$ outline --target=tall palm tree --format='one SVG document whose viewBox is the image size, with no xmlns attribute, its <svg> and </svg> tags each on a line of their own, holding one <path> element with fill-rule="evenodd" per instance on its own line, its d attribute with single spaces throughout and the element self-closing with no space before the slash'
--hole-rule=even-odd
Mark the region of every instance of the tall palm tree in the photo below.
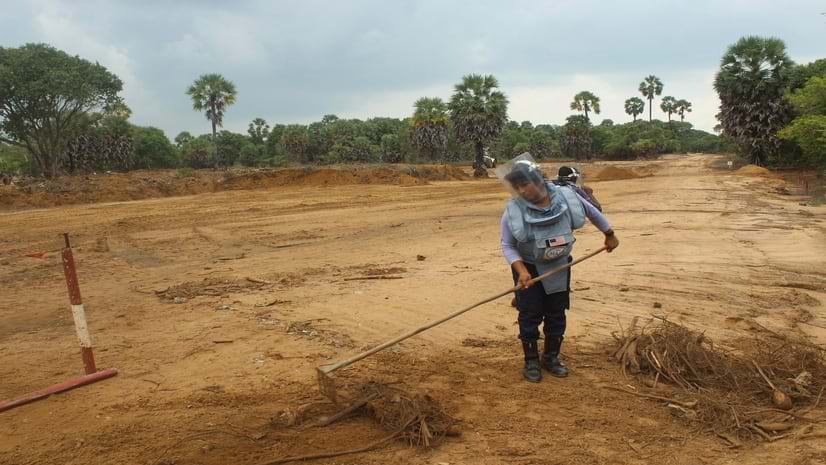
<svg viewBox="0 0 826 465">
<path fill-rule="evenodd" d="M 656 75 L 649 75 L 639 84 L 639 90 L 645 99 L 646 98 L 649 102 L 649 121 L 652 121 L 652 113 L 653 99 L 655 95 L 661 95 L 663 88 L 663 83 Z"/>
<path fill-rule="evenodd" d="M 498 83 L 495 77 L 491 75 L 484 75 L 471 74 L 463 77 L 461 83 L 457 84 L 448 106 L 450 114 L 458 139 L 464 142 L 473 142 L 476 154 L 474 176 L 480 177 L 487 175 L 484 162 L 484 146 L 486 142 L 498 136 L 504 128 L 507 122 L 507 111 L 508 101 L 504 93 L 498 90 Z"/>
<path fill-rule="evenodd" d="M 692 112 L 692 103 L 684 99 L 679 99 L 676 103 L 676 108 L 677 112 L 680 116 L 682 122 L 684 121 L 685 113 Z"/>
<path fill-rule="evenodd" d="M 780 149 L 781 142 L 776 133 L 791 120 L 792 113 L 790 105 L 784 96 L 794 64 L 785 52 L 785 44 L 781 39 L 753 36 L 747 36 L 740 39 L 727 49 L 721 60 L 720 69 L 715 77 L 714 86 L 721 100 L 719 117 L 724 135 L 733 138 L 739 146 L 741 155 L 748 157 L 752 163 L 763 164 Z"/>
<path fill-rule="evenodd" d="M 600 114 L 600 99 L 592 93 L 588 91 L 582 91 L 575 95 L 573 100 L 570 105 L 571 110 L 574 110 L 584 112 L 585 119 L 589 122 L 588 112 L 592 111 L 596 114 Z"/>
<path fill-rule="evenodd" d="M 186 93 L 192 98 L 194 111 L 205 111 L 206 117 L 212 124 L 212 138 L 215 149 L 215 164 L 220 164 L 217 142 L 217 128 L 223 126 L 223 116 L 227 107 L 235 103 L 237 94 L 236 87 L 232 82 L 225 79 L 222 75 L 215 73 L 201 75 L 188 89 Z"/>
<path fill-rule="evenodd" d="M 677 111 L 676 105 L 678 101 L 672 96 L 666 96 L 662 98 L 660 107 L 662 111 L 668 115 L 668 122 L 671 122 L 671 115 Z"/>
<path fill-rule="evenodd" d="M 411 134 L 411 142 L 418 150 L 427 154 L 428 158 L 435 159 L 446 150 L 448 142 L 448 121 L 447 106 L 440 97 L 432 98 L 423 97 L 417 100 L 414 105 L 415 109 L 411 122 L 412 129 Z"/>
<path fill-rule="evenodd" d="M 644 112 L 645 104 L 643 100 L 638 97 L 633 97 L 625 100 L 625 112 L 628 114 L 633 116 L 633 121 L 636 122 L 636 117 Z"/>
</svg>

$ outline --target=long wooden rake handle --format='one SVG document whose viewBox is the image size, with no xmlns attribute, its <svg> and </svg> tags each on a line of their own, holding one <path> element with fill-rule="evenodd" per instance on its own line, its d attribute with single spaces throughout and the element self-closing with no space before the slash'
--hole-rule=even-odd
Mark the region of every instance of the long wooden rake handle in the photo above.
<svg viewBox="0 0 826 465">
<path fill-rule="evenodd" d="M 522 285 L 520 284 L 466 307 L 400 335 L 390 340 L 368 350 L 344 360 L 331 364 L 318 367 L 318 371 L 326 375 L 339 369 L 354 363 L 411 337 L 458 316 L 479 306 L 492 301 L 521 289 Z M 529 281 L 533 284 L 551 275 L 569 268 L 598 254 L 606 250 L 606 245 L 586 255 L 571 262 L 548 271 Z"/>
</svg>

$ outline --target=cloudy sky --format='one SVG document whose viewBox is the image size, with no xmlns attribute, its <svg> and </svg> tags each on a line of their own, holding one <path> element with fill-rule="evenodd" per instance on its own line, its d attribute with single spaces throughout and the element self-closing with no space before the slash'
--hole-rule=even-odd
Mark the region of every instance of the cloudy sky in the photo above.
<svg viewBox="0 0 826 465">
<path fill-rule="evenodd" d="M 591 90 L 602 99 L 602 117 L 619 122 L 631 119 L 623 111 L 624 99 L 637 95 L 638 83 L 648 74 L 658 75 L 665 84 L 664 94 L 690 100 L 695 108 L 688 120 L 701 129 L 712 130 L 718 102 L 710 83 L 724 49 L 743 35 L 771 35 L 785 40 L 790 57 L 803 64 L 826 55 L 826 2 L 819 0 L 661 0 L 435 1 L 342 0 L 338 1 L 190 0 L 0 0 L 0 45 L 10 47 L 40 41 L 107 66 L 125 82 L 124 94 L 135 124 L 159 126 L 171 137 L 183 130 L 202 134 L 210 129 L 204 116 L 193 111 L 184 90 L 202 73 L 216 72 L 235 82 L 239 91 L 237 103 L 226 113 L 225 128 L 242 132 L 253 118 L 262 117 L 271 123 L 312 122 L 331 112 L 341 117 L 410 116 L 414 100 L 425 95 L 446 98 L 464 73 L 494 73 L 510 100 L 509 115 L 512 120 L 560 124 L 569 113 L 570 98 L 578 91 Z M 655 117 L 665 118 L 655 100 Z"/>
</svg>

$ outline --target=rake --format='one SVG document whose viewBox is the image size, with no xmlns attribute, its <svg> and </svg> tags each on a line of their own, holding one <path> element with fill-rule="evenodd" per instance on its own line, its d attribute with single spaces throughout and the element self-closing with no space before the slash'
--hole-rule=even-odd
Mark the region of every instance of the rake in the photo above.
<svg viewBox="0 0 826 465">
<path fill-rule="evenodd" d="M 439 319 L 429 322 L 370 349 L 341 361 L 317 367 L 317 378 L 320 392 L 338 406 L 338 400 L 334 372 L 372 355 L 431 328 L 454 318 L 475 308 L 521 289 L 523 285 L 519 284 L 513 287 L 449 314 Z M 604 246 L 588 254 L 571 262 L 548 271 L 529 281 L 535 283 L 551 275 L 569 268 L 606 250 L 608 248 Z"/>
</svg>

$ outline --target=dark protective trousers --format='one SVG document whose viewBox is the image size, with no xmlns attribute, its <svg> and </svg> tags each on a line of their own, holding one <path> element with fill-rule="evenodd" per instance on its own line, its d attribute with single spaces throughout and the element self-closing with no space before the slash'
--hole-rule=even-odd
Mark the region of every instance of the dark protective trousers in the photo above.
<svg viewBox="0 0 826 465">
<path fill-rule="evenodd" d="M 518 311 L 519 337 L 524 342 L 535 341 L 539 339 L 539 327 L 542 323 L 545 337 L 559 337 L 564 335 L 566 328 L 566 311 L 570 306 L 570 288 L 571 272 L 570 268 L 564 271 L 568 274 L 568 290 L 547 295 L 540 281 L 527 289 L 516 291 L 516 302 Z M 538 273 L 534 265 L 526 263 L 525 264 L 532 277 L 537 277 Z M 512 269 L 514 283 L 518 283 L 518 274 Z"/>
</svg>

